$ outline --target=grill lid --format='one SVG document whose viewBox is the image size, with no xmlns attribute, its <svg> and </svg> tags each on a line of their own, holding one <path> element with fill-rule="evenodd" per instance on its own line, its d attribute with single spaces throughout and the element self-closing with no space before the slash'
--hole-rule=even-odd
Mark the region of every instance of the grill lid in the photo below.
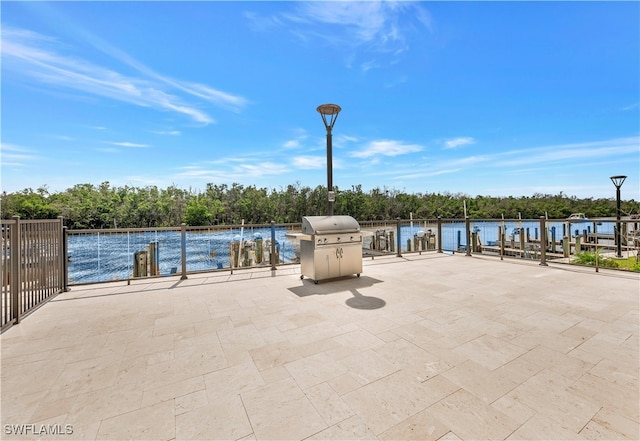
<svg viewBox="0 0 640 441">
<path fill-rule="evenodd" d="M 354 233 L 360 231 L 360 227 L 357 221 L 353 217 L 344 215 L 338 216 L 306 216 L 302 218 L 302 232 L 306 234 L 324 234 L 347 233 Z"/>
</svg>

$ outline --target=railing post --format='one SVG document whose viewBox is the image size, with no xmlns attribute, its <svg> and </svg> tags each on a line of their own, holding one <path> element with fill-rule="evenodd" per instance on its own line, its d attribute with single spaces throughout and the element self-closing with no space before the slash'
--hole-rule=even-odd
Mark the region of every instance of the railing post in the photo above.
<svg viewBox="0 0 640 441">
<path fill-rule="evenodd" d="M 540 256 L 541 260 L 539 266 L 549 266 L 546 262 L 546 248 L 547 242 L 546 225 L 544 216 L 540 216 Z"/>
<path fill-rule="evenodd" d="M 186 250 L 186 223 L 181 223 L 181 257 L 182 269 L 181 280 L 187 279 Z"/>
<path fill-rule="evenodd" d="M 10 252 L 11 260 L 10 264 L 11 268 L 10 273 L 10 292 L 12 316 L 14 319 L 16 324 L 20 323 L 21 309 L 21 287 L 22 283 L 21 278 L 21 262 L 22 258 L 21 254 L 20 231 L 20 216 L 13 216 L 12 218 L 14 222 L 10 230 Z"/>
<path fill-rule="evenodd" d="M 466 240 L 466 256 L 471 256 L 470 235 L 470 221 L 469 217 L 465 217 Z"/>
<path fill-rule="evenodd" d="M 397 246 L 397 257 L 402 257 L 401 250 L 401 243 L 402 245 L 401 238 L 401 230 L 400 217 L 396 218 L 396 226 Z"/>
<path fill-rule="evenodd" d="M 63 217 L 59 216 L 60 221 L 62 226 L 62 236 L 61 238 L 62 242 L 61 259 L 62 283 L 62 292 L 69 292 L 68 283 L 68 227 L 63 225 Z"/>
<path fill-rule="evenodd" d="M 277 265 L 276 258 L 276 249 L 275 228 L 275 222 L 273 219 L 271 222 L 271 247 L 270 254 L 271 270 L 277 270 L 276 263 Z"/>
<path fill-rule="evenodd" d="M 437 237 L 438 247 L 437 252 L 439 253 L 443 253 L 442 240 L 442 220 L 441 216 L 437 216 Z"/>
</svg>

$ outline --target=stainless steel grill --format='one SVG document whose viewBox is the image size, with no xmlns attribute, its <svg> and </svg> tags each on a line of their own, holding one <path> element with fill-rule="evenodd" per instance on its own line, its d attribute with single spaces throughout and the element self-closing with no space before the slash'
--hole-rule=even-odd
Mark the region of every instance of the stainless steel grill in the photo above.
<svg viewBox="0 0 640 441">
<path fill-rule="evenodd" d="M 361 232 L 358 222 L 352 216 L 307 216 L 302 218 L 302 233 L 288 235 L 300 240 L 301 280 L 306 276 L 316 283 L 321 280 L 355 274 L 359 277 L 362 271 L 362 238 L 366 233 Z"/>
</svg>

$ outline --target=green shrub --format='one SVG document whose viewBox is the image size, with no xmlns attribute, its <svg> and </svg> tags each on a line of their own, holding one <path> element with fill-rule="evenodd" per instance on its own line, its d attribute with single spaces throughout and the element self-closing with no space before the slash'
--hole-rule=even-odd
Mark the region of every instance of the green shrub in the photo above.
<svg viewBox="0 0 640 441">
<path fill-rule="evenodd" d="M 599 267 L 618 268 L 619 266 L 616 260 L 609 258 L 600 256 L 600 249 L 595 253 L 591 253 L 587 252 L 583 253 L 578 253 L 572 263 L 596 266 L 596 258 Z"/>
</svg>

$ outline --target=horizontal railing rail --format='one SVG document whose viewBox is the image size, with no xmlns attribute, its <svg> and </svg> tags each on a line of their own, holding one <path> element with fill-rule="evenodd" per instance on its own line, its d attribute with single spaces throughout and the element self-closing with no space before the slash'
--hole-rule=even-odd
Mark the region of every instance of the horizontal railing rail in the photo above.
<svg viewBox="0 0 640 441">
<path fill-rule="evenodd" d="M 296 240 L 287 238 L 287 233 L 300 231 L 301 223 L 276 224 L 272 223 L 204 226 L 89 230 L 68 231 L 69 266 L 68 270 L 69 284 L 95 283 L 146 277 L 159 277 L 213 271 L 233 271 L 246 268 L 269 267 L 299 263 L 299 245 Z M 609 218 L 584 220 L 548 219 L 432 219 L 403 219 L 359 222 L 362 230 L 371 232 L 362 241 L 363 258 L 429 252 L 477 254 L 507 258 L 516 258 L 565 263 L 590 264 L 584 254 L 595 253 L 599 264 L 613 262 L 611 254 L 617 250 L 616 220 Z M 621 247 L 628 259 L 637 256 L 638 243 L 638 220 L 621 220 Z"/>
<path fill-rule="evenodd" d="M 41 305 L 53 296 L 73 285 L 176 275 L 186 279 L 189 274 L 265 267 L 274 270 L 280 266 L 300 263 L 299 242 L 288 234 L 301 231 L 301 223 L 191 226 L 89 230 L 67 230 L 61 218 L 53 220 L 23 220 L 16 217 L 11 220 L 2 220 L 1 253 L 2 264 L 1 305 L 1 326 L 4 330 Z M 597 218 L 593 219 L 541 219 L 401 219 L 360 222 L 361 230 L 369 232 L 362 240 L 362 258 L 427 252 L 442 253 L 457 253 L 539 261 L 541 265 L 556 263 L 593 266 L 597 272 L 602 267 L 640 272 L 640 219 Z"/>
</svg>

